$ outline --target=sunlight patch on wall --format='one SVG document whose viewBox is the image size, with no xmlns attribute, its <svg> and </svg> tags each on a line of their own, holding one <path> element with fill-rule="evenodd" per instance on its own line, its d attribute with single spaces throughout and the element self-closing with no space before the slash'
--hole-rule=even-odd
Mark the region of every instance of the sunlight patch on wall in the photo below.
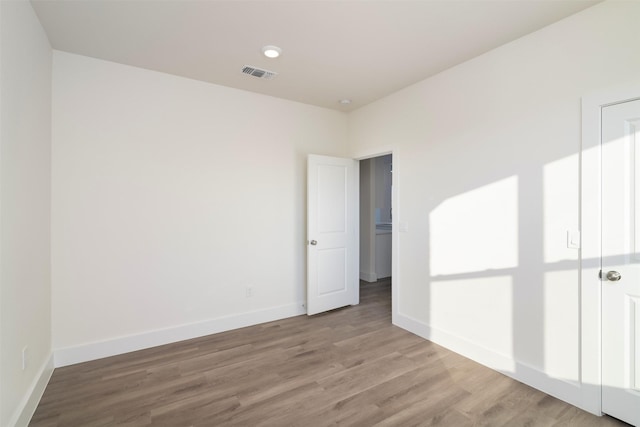
<svg viewBox="0 0 640 427">
<path fill-rule="evenodd" d="M 578 367 L 579 353 L 579 295 L 577 282 L 578 272 L 573 270 L 545 272 L 544 281 L 544 370 L 549 376 L 565 380 L 579 381 L 579 371 Z"/>
<path fill-rule="evenodd" d="M 579 160 L 578 153 L 549 163 L 543 166 L 544 182 L 543 194 L 544 216 L 544 262 L 549 263 L 567 260 L 577 260 L 578 252 L 567 247 L 567 231 L 578 231 L 578 212 L 579 206 L 578 193 L 574 190 L 579 187 Z"/>
<path fill-rule="evenodd" d="M 430 213 L 430 269 L 432 276 L 447 275 L 516 267 L 518 262 L 518 179 L 515 175 L 505 179 L 447 199 Z"/>
<path fill-rule="evenodd" d="M 513 280 L 511 276 L 488 276 L 470 279 L 458 280 L 435 281 L 431 282 L 430 309 L 430 320 L 431 326 L 458 337 L 511 358 L 513 354 L 513 295 L 512 284 Z M 510 366 L 504 366 L 505 370 Z"/>
</svg>

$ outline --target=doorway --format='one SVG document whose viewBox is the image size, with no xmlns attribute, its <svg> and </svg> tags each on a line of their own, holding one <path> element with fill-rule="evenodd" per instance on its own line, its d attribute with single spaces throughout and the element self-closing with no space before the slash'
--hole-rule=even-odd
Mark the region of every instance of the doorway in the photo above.
<svg viewBox="0 0 640 427">
<path fill-rule="evenodd" d="M 360 160 L 360 189 L 359 193 L 360 223 L 359 243 L 360 247 L 360 286 L 364 288 L 375 284 L 387 290 L 391 299 L 393 222 L 393 154 L 386 154 L 378 156 Z"/>
</svg>

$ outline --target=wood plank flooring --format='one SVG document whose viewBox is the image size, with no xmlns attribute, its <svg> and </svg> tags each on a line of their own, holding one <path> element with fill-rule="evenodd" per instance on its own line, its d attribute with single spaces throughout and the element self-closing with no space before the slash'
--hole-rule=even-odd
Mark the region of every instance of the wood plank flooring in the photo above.
<svg viewBox="0 0 640 427">
<path fill-rule="evenodd" d="M 53 426 L 338 426 L 626 426 L 613 418 L 594 416 L 520 383 L 392 325 L 390 311 L 390 284 L 389 280 L 361 286 L 361 304 L 312 317 L 302 316 L 56 369 L 30 424 L 34 427 Z"/>
</svg>

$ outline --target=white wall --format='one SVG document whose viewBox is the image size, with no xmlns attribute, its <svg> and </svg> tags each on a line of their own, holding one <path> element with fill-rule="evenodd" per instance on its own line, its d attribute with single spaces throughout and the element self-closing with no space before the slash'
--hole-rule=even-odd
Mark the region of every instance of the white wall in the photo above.
<svg viewBox="0 0 640 427">
<path fill-rule="evenodd" d="M 578 229 L 579 164 L 581 96 L 640 78 L 640 57 L 638 53 L 640 2 L 606 2 L 407 88 L 350 114 L 350 139 L 354 156 L 393 146 L 394 156 L 394 188 L 399 190 L 393 218 L 408 228 L 399 234 L 397 323 L 473 358 L 574 403 L 579 403 L 579 324 L 578 251 L 566 248 L 566 230 Z"/>
<path fill-rule="evenodd" d="M 31 6 L 28 1 L 0 1 L 1 46 L 0 90 L 2 94 L 0 109 L 0 366 L 0 426 L 26 425 L 51 373 L 50 218 L 51 105 L 51 48 Z M 22 370 L 22 349 L 28 347 L 26 369 Z"/>
<path fill-rule="evenodd" d="M 52 207 L 53 325 L 57 364 L 62 365 L 304 312 L 306 273 L 306 154 L 313 153 L 338 156 L 346 154 L 346 114 L 155 72 L 55 51 L 53 64 L 53 203 Z M 253 297 L 246 297 L 246 286 L 252 286 Z"/>
</svg>

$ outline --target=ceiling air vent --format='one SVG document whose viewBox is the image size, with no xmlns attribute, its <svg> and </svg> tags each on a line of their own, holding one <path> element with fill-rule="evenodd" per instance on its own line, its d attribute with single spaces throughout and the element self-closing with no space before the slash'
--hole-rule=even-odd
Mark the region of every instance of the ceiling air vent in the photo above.
<svg viewBox="0 0 640 427">
<path fill-rule="evenodd" d="M 276 72 L 266 70 L 251 66 L 245 65 L 242 69 L 242 73 L 250 75 L 259 78 L 264 79 L 268 79 L 266 80 L 272 79 L 277 76 Z"/>
</svg>

